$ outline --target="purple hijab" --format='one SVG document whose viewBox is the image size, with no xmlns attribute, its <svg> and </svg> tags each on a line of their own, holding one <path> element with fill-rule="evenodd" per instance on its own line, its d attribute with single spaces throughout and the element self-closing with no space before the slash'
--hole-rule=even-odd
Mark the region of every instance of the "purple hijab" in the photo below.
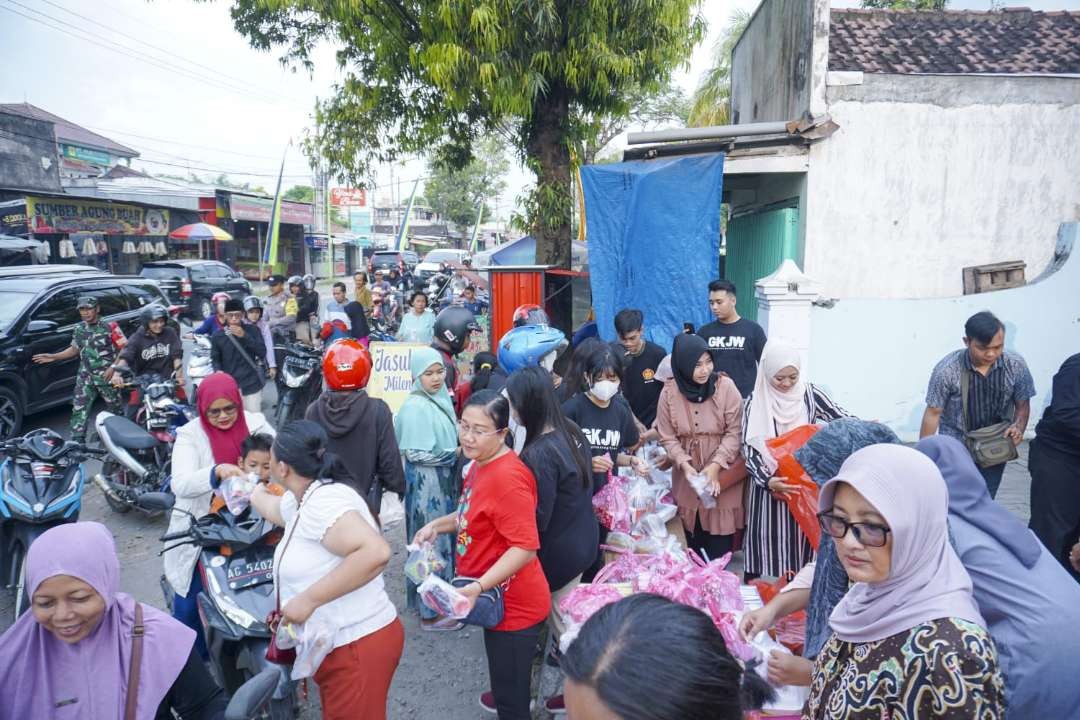
<svg viewBox="0 0 1080 720">
<path fill-rule="evenodd" d="M 855 583 L 834 610 L 829 623 L 839 640 L 857 643 L 873 642 L 911 629 L 925 622 L 945 618 L 959 618 L 987 627 L 973 600 L 971 579 L 949 542 L 947 518 L 949 498 L 942 475 L 932 460 L 915 449 L 893 444 L 875 444 L 856 451 L 843 464 L 837 476 L 824 485 L 820 494 L 819 507 L 823 512 L 832 508 L 837 483 L 846 482 L 862 495 L 884 518 L 891 529 L 892 546 L 890 575 L 885 581 L 877 583 Z"/>
<path fill-rule="evenodd" d="M 36 621 L 31 609 L 0 637 L 0 667 L 5 669 L 5 678 L 0 684 L 0 706 L 7 717 L 29 720 L 122 720 L 131 655 L 131 639 L 134 622 L 134 598 L 119 591 L 119 564 L 112 535 L 105 526 L 92 521 L 58 526 L 43 533 L 30 547 L 26 561 L 27 592 L 31 597 L 43 581 L 60 574 L 79 578 L 94 588 L 104 599 L 107 607 L 96 630 L 75 645 L 63 642 Z M 189 657 L 196 633 L 159 610 L 143 604 L 143 618 L 145 629 L 136 718 L 153 720 L 159 706 Z"/>
</svg>

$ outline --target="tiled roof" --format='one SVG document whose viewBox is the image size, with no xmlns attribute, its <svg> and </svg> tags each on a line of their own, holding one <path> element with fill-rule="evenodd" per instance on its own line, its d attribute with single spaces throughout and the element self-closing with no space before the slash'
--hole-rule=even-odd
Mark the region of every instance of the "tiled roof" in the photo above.
<svg viewBox="0 0 1080 720">
<path fill-rule="evenodd" d="M 989 12 L 838 9 L 831 10 L 829 45 L 829 70 L 900 74 L 927 73 L 1001 73 L 1080 74 L 1080 12 L 1041 12 L 1020 8 Z"/>
<path fill-rule="evenodd" d="M 55 123 L 55 134 L 58 142 L 110 151 L 114 154 L 126 157 L 137 157 L 140 153 L 110 139 L 28 103 L 13 103 L 9 104 L 0 104 L 0 111 Z"/>
</svg>

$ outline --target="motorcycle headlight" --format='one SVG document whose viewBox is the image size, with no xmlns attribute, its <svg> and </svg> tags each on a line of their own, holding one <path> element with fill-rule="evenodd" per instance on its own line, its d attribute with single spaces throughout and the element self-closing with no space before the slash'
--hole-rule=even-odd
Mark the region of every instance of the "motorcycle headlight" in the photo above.
<svg viewBox="0 0 1080 720">
<path fill-rule="evenodd" d="M 255 617 L 242 608 L 229 596 L 222 591 L 213 573 L 206 574 L 215 601 L 229 620 L 246 629 L 259 622 Z"/>
<path fill-rule="evenodd" d="M 72 474 L 71 479 L 67 488 L 63 494 L 59 496 L 49 503 L 49 508 L 63 504 L 79 492 L 82 478 L 82 470 L 80 469 Z"/>
<path fill-rule="evenodd" d="M 285 385 L 290 388 L 298 388 L 303 386 L 306 382 L 311 372 L 296 374 L 286 369 L 284 373 Z"/>
</svg>

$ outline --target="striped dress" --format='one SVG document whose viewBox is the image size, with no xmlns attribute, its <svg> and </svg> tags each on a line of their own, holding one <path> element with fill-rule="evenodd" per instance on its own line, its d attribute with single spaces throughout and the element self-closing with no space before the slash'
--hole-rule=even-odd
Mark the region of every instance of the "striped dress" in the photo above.
<svg viewBox="0 0 1080 720">
<path fill-rule="evenodd" d="M 754 397 L 752 392 L 744 401 L 742 450 L 750 480 L 747 484 L 746 523 L 744 542 L 744 565 L 746 573 L 778 577 L 788 572 L 797 572 L 813 558 L 812 547 L 783 501 L 774 498 L 767 484 L 772 475 L 767 469 L 758 450 L 747 443 L 747 423 Z M 822 390 L 809 383 L 804 396 L 808 417 L 812 423 L 825 423 L 849 415 Z"/>
</svg>

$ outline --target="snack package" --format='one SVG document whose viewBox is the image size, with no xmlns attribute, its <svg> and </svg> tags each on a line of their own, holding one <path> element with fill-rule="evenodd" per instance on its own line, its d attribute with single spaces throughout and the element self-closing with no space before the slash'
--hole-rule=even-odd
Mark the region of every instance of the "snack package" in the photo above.
<svg viewBox="0 0 1080 720">
<path fill-rule="evenodd" d="M 601 608 L 609 604 L 616 602 L 624 597 L 624 593 L 612 584 L 583 583 L 569 592 L 559 603 L 559 610 L 570 621 L 579 625 L 583 623 Z"/>
<path fill-rule="evenodd" d="M 299 642 L 300 637 L 301 627 L 283 620 L 278 625 L 275 638 L 277 647 L 283 650 L 295 648 Z"/>
<path fill-rule="evenodd" d="M 407 546 L 409 554 L 404 565 L 404 575 L 415 584 L 420 585 L 429 575 L 441 573 L 447 566 L 447 562 L 432 542 L 426 542 L 419 545 L 411 544 Z"/>
<path fill-rule="evenodd" d="M 690 485 L 697 493 L 704 509 L 712 509 L 716 507 L 716 502 L 710 490 L 707 476 L 703 474 L 696 474 L 687 476 L 687 480 Z"/>
<path fill-rule="evenodd" d="M 326 656 L 334 649 L 334 632 L 332 627 L 313 616 L 300 627 L 299 642 L 296 647 L 296 659 L 292 667 L 291 677 L 294 681 L 303 679 L 313 676 Z"/>
<path fill-rule="evenodd" d="M 622 476 L 610 475 L 607 484 L 596 493 L 593 498 L 593 507 L 600 524 L 609 530 L 628 532 L 631 526 L 629 505 L 626 491 L 628 480 Z"/>
<path fill-rule="evenodd" d="M 420 599 L 431 609 L 443 616 L 455 619 L 462 619 L 469 614 L 471 607 L 468 598 L 447 582 L 437 575 L 431 573 L 419 586 L 417 590 Z"/>
<path fill-rule="evenodd" d="M 218 490 L 230 513 L 237 516 L 249 507 L 251 495 L 260 480 L 254 472 L 243 475 L 231 476 L 222 481 Z"/>
</svg>

